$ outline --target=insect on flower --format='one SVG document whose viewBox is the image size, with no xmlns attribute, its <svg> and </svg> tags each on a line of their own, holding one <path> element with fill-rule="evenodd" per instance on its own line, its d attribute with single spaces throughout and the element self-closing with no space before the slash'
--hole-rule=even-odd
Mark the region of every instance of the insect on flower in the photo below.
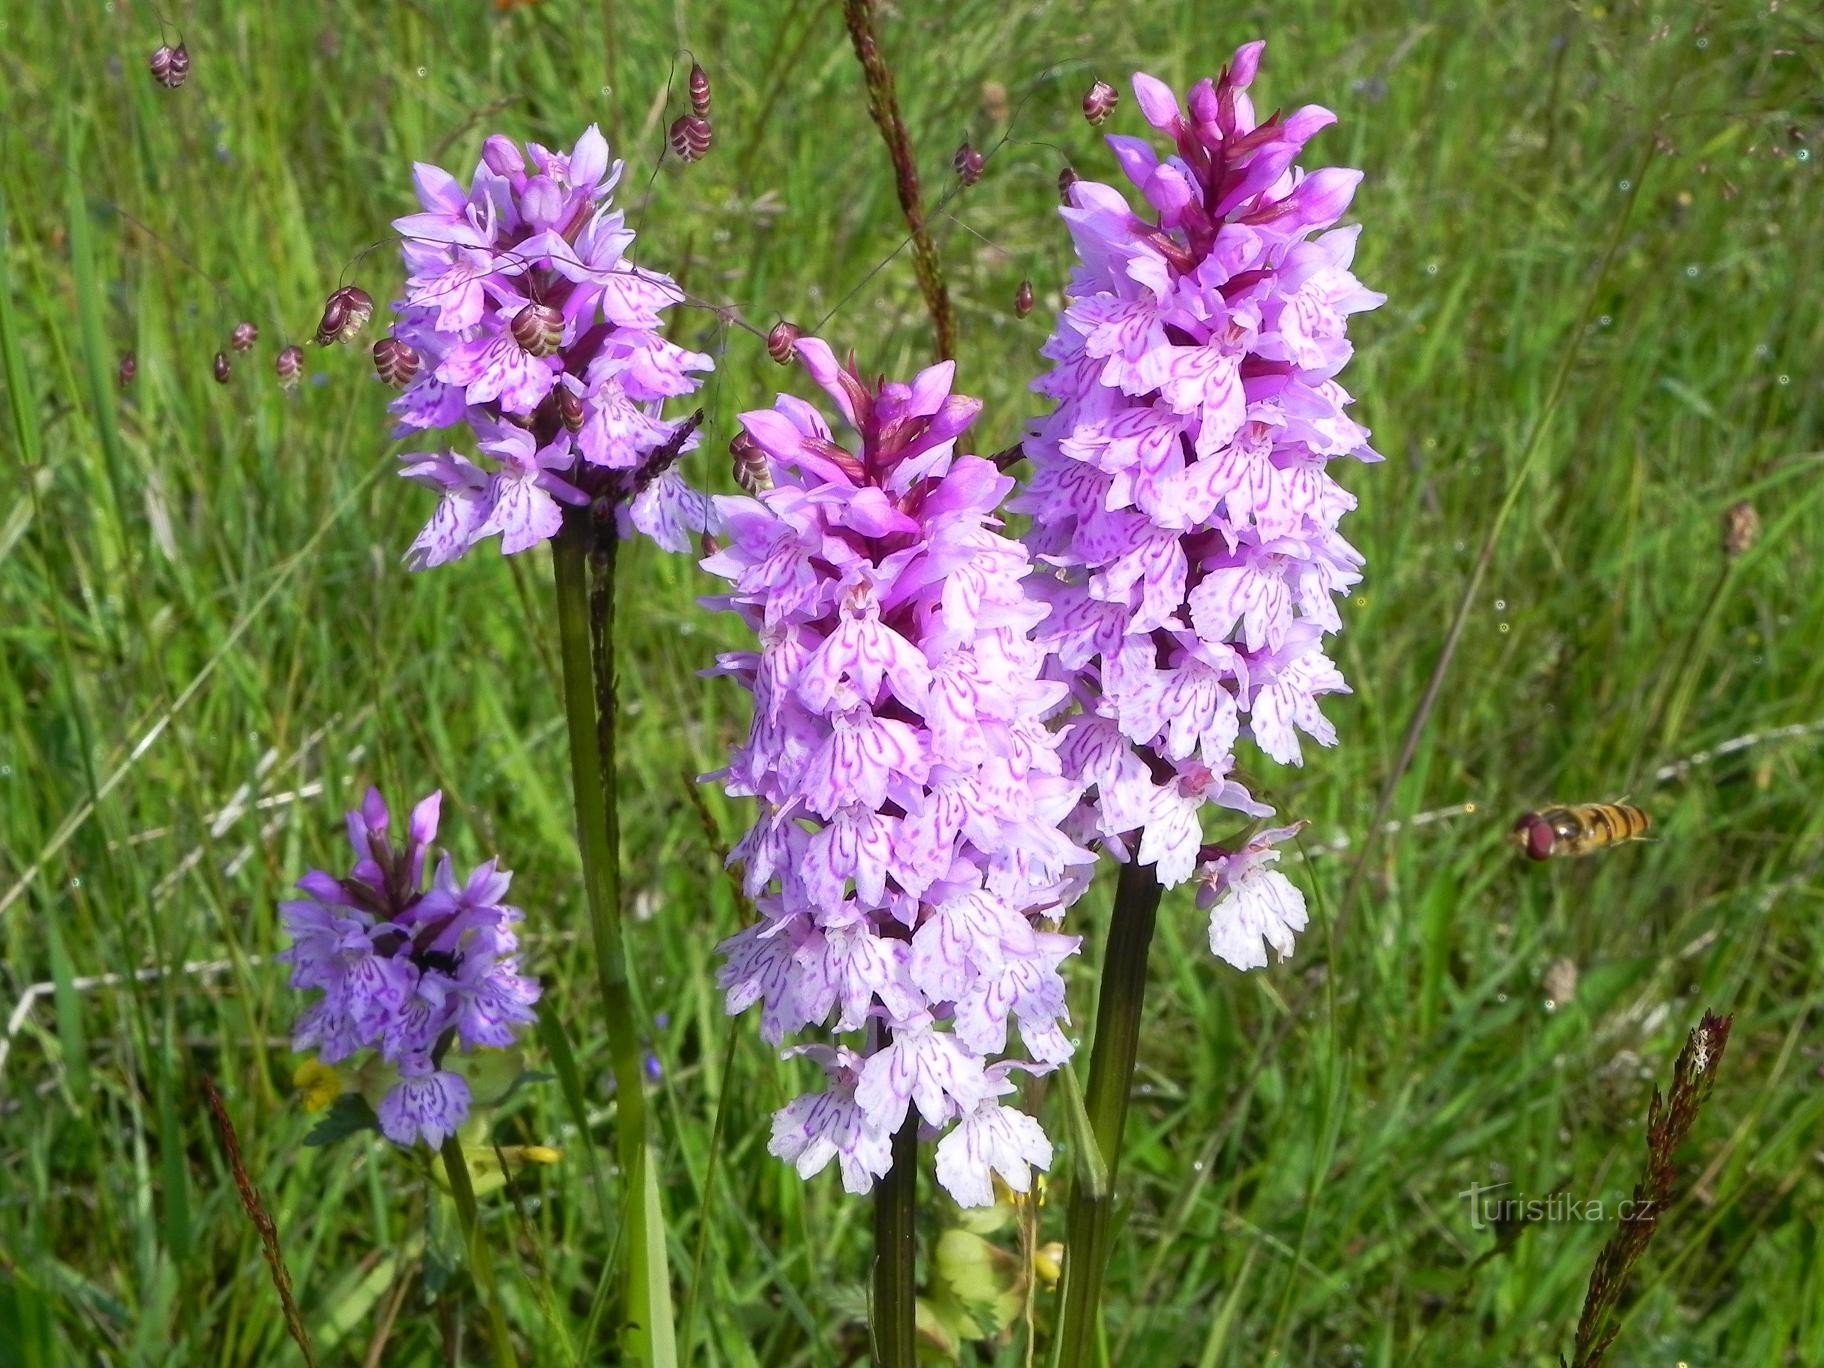
<svg viewBox="0 0 1824 1368">
<path fill-rule="evenodd" d="M 1641 808 L 1624 802 L 1553 806 L 1524 814 L 1514 827 L 1510 837 L 1527 858 L 1537 861 L 1589 855 L 1622 843 L 1643 839 L 1652 822 Z"/>
</svg>

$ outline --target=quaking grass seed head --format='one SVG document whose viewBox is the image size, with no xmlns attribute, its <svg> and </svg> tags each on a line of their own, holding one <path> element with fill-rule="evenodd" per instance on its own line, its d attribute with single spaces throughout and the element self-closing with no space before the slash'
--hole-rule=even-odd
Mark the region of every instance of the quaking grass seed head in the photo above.
<svg viewBox="0 0 1824 1368">
<path fill-rule="evenodd" d="M 1031 313 L 1034 306 L 1034 293 L 1030 279 L 1023 279 L 1016 292 L 1014 306 L 1016 316 L 1023 319 Z"/>
<path fill-rule="evenodd" d="M 282 388 L 291 389 L 297 386 L 302 376 L 304 361 L 303 349 L 295 345 L 288 345 L 279 352 L 274 361 L 274 368 L 278 381 Z"/>
<path fill-rule="evenodd" d="M 421 367 L 420 356 L 410 345 L 393 336 L 387 336 L 377 341 L 371 350 L 377 375 L 386 385 L 402 390 L 415 378 Z"/>
<path fill-rule="evenodd" d="M 767 335 L 766 346 L 769 355 L 774 362 L 781 365 L 789 364 L 795 355 L 797 343 L 801 335 L 800 329 L 790 322 L 782 319 L 774 325 Z"/>
<path fill-rule="evenodd" d="M 1723 521 L 1722 548 L 1726 556 L 1731 559 L 1739 558 L 1752 548 L 1758 540 L 1762 529 L 1761 518 L 1751 502 L 1744 500 L 1732 505 L 1726 510 Z"/>
<path fill-rule="evenodd" d="M 712 126 L 707 118 L 695 113 L 681 116 L 672 123 L 669 130 L 668 138 L 671 149 L 680 160 L 688 164 L 701 160 L 710 149 L 712 141 Z"/>
<path fill-rule="evenodd" d="M 765 453 L 754 439 L 742 428 L 729 443 L 734 479 L 740 488 L 751 495 L 758 495 L 771 489 L 773 485 Z"/>
<path fill-rule="evenodd" d="M 1067 166 L 1060 170 L 1057 180 L 1058 190 L 1061 202 L 1066 205 L 1071 204 L 1071 191 L 1074 186 L 1081 178 L 1075 170 Z"/>
<path fill-rule="evenodd" d="M 226 385 L 231 377 L 231 365 L 227 354 L 223 351 L 219 351 L 214 354 L 212 370 L 216 382 Z"/>
<path fill-rule="evenodd" d="M 700 64 L 693 62 L 688 79 L 689 97 L 693 114 L 701 118 L 707 119 L 710 113 L 711 103 L 711 89 L 709 77 L 704 69 Z"/>
<path fill-rule="evenodd" d="M 982 153 L 966 140 L 958 148 L 952 159 L 953 168 L 961 184 L 965 187 L 973 186 L 981 179 L 985 166 L 985 159 Z"/>
<path fill-rule="evenodd" d="M 1082 103 L 1083 114 L 1092 126 L 1099 126 L 1105 122 L 1119 102 L 1119 92 L 1112 86 L 1098 78 L 1084 96 Z"/>
<path fill-rule="evenodd" d="M 315 334 L 317 344 L 322 346 L 351 341 L 362 329 L 372 316 L 373 302 L 370 295 L 358 286 L 349 285 L 338 289 L 329 296 Z"/>
<path fill-rule="evenodd" d="M 137 373 L 137 362 L 136 353 L 130 349 L 123 353 L 118 364 L 117 377 L 118 383 L 121 388 L 126 388 L 133 382 Z"/>
<path fill-rule="evenodd" d="M 561 346 L 564 328 L 564 315 L 553 306 L 535 301 L 524 306 L 514 317 L 510 325 L 511 334 L 515 342 L 528 354 L 534 357 L 545 357 L 555 354 Z"/>
<path fill-rule="evenodd" d="M 244 321 L 236 324 L 231 333 L 230 343 L 233 350 L 244 352 L 250 350 L 256 343 L 258 336 L 258 329 L 252 322 Z"/>
</svg>

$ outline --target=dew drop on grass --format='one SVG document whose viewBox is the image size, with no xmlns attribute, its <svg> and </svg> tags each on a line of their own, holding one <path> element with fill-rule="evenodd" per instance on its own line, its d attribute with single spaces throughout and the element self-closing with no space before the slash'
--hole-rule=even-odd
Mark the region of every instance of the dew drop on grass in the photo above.
<svg viewBox="0 0 1824 1368">
<path fill-rule="evenodd" d="M 1790 377 L 1786 374 L 1780 374 L 1777 378 L 1777 383 L 1782 386 L 1786 386 L 1790 384 Z"/>
<path fill-rule="evenodd" d="M 428 74 L 427 67 L 421 66 L 416 69 L 416 75 L 421 79 L 425 78 Z"/>
<path fill-rule="evenodd" d="M 1498 629 L 1501 634 L 1506 634 L 1510 632 L 1510 624 L 1506 622 L 1503 622 L 1498 625 Z"/>
<path fill-rule="evenodd" d="M 1794 160 L 1801 163 L 1808 162 L 1811 154 L 1809 148 L 1800 148 L 1794 154 Z"/>
<path fill-rule="evenodd" d="M 1700 267 L 1695 264 L 1689 264 L 1685 269 L 1685 273 L 1688 278 L 1696 278 L 1700 273 Z"/>
<path fill-rule="evenodd" d="M 11 765 L 0 765 L 0 778 L 11 778 L 13 771 Z"/>
<path fill-rule="evenodd" d="M 1623 179 L 1618 182 L 1618 189 L 1622 192 L 1626 192 L 1632 189 L 1631 180 Z"/>
<path fill-rule="evenodd" d="M 1508 1000 L 1508 994 L 1504 992 L 1496 994 L 1496 999 L 1498 1003 L 1505 1004 Z"/>
<path fill-rule="evenodd" d="M 80 876 L 72 876 L 68 881 L 68 886 L 73 890 L 80 890 L 82 886 L 82 881 Z"/>
<path fill-rule="evenodd" d="M 1437 263 L 1433 262 L 1427 264 L 1426 269 L 1427 276 L 1437 276 L 1439 268 Z"/>
<path fill-rule="evenodd" d="M 1505 611 L 1507 607 L 1507 602 L 1503 599 L 1497 599 L 1494 603 L 1494 607 L 1497 612 Z"/>
</svg>

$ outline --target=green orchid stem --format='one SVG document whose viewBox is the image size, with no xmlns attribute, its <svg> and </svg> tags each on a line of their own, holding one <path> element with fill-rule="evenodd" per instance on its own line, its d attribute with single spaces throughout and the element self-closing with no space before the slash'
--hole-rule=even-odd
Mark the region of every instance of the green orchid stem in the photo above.
<svg viewBox="0 0 1824 1368">
<path fill-rule="evenodd" d="M 471 1178 L 459 1138 L 453 1133 L 445 1138 L 440 1151 L 463 1235 L 471 1273 L 486 1304 L 494 1361 L 502 1365 L 516 1365 L 518 1361 L 503 1313 L 488 1245 L 478 1236 L 478 1210 Z"/>
<path fill-rule="evenodd" d="M 871 1323 L 876 1363 L 888 1368 L 916 1368 L 916 1247 L 915 1224 L 917 1173 L 918 1118 L 915 1112 L 910 1114 L 892 1140 L 891 1168 L 874 1190 L 875 1257 Z"/>
<path fill-rule="evenodd" d="M 1106 1168 L 1107 1181 L 1099 1194 L 1080 1181 L 1073 1181 L 1067 1219 L 1065 1284 L 1055 1360 L 1062 1368 L 1076 1368 L 1096 1362 L 1101 1288 L 1109 1256 L 1114 1190 L 1142 1020 L 1148 954 L 1162 892 L 1152 867 L 1130 862 L 1121 867 L 1102 967 L 1085 1108 L 1090 1127 Z"/>
<path fill-rule="evenodd" d="M 552 543 L 564 695 L 578 833 L 598 983 L 607 1026 L 616 1094 L 617 1150 L 624 1182 L 629 1185 L 622 1198 L 632 1232 L 642 1205 L 632 1185 L 645 1150 L 646 1106 L 636 1017 L 628 976 L 621 916 L 618 819 L 615 790 L 615 674 L 613 650 L 613 594 L 616 539 L 612 530 L 595 545 L 587 521 L 576 517 Z M 630 1260 L 629 1278 L 638 1278 L 637 1260 Z M 639 1299 L 629 1296 L 630 1311 Z"/>
</svg>

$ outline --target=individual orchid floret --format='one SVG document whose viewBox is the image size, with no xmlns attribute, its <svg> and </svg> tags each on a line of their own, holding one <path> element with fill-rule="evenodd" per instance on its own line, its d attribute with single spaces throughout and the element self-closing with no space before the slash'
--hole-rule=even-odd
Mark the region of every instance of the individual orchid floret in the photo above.
<svg viewBox="0 0 1824 1368">
<path fill-rule="evenodd" d="M 533 1017 L 540 986 L 519 972 L 514 927 L 523 913 L 503 902 L 512 877 L 491 860 L 459 880 L 447 854 L 429 869 L 430 849 L 439 825 L 441 794 L 433 793 L 413 807 L 400 843 L 393 842 L 391 814 L 378 790 L 369 790 L 360 807 L 347 814 L 348 835 L 357 863 L 344 878 L 313 870 L 298 882 L 304 898 L 280 904 L 281 921 L 291 944 L 278 958 L 291 965 L 292 987 L 322 993 L 295 1025 L 293 1048 L 314 1051 L 323 1065 L 335 1065 L 369 1049 L 377 1054 L 378 1121 L 388 1138 L 401 1145 L 439 1145 L 468 1119 L 473 1099 L 461 1058 L 475 1051 L 509 1049 Z"/>
<path fill-rule="evenodd" d="M 1292 955 L 1296 935 L 1305 929 L 1308 919 L 1304 896 L 1291 879 L 1274 867 L 1280 854 L 1274 847 L 1292 838 L 1301 828 L 1296 826 L 1263 830 L 1233 853 L 1216 848 L 1199 864 L 1196 875 L 1198 907 L 1209 910 L 1209 941 L 1212 952 L 1237 970 L 1264 968 L 1269 963 L 1264 947 L 1271 947 L 1282 961 Z"/>
<path fill-rule="evenodd" d="M 1048 610 L 1028 595 L 1029 554 L 1001 533 L 996 511 L 1012 484 L 988 460 L 955 452 L 980 403 L 952 393 L 953 365 L 945 361 L 905 383 L 865 380 L 816 337 L 793 337 L 791 352 L 834 403 L 851 434 L 839 438 L 812 404 L 782 395 L 771 409 L 743 413 L 735 457 L 752 496 L 716 499 L 722 543 L 702 564 L 730 586 L 715 605 L 738 614 L 756 633 L 755 649 L 723 657 L 719 668 L 753 693 L 751 730 L 719 777 L 730 795 L 757 799 L 758 819 L 733 853 L 762 919 L 721 945 L 728 1011 L 757 1007 L 769 1043 L 817 1026 L 860 1035 L 855 1044 L 810 1049 L 829 1074 L 827 1089 L 794 1102 L 776 1116 L 772 1149 L 807 1176 L 838 1159 L 846 1188 L 865 1192 L 889 1167 L 892 1134 L 914 1114 L 931 1133 L 952 1133 L 939 1174 L 959 1201 L 987 1202 L 994 1171 L 1016 1186 L 1051 1156 L 1037 1123 L 1002 1106 L 1009 1052 L 1034 1073 L 1052 1070 L 1071 1055 L 1061 966 L 1078 941 L 1055 930 L 1092 857 L 1061 831 L 1082 787 L 1066 777 L 1045 718 L 1066 700 L 1066 686 L 1041 678 L 1045 655 L 1031 635 Z"/>
<path fill-rule="evenodd" d="M 1348 206 L 1360 172 L 1297 167 L 1304 145 L 1334 117 L 1315 106 L 1258 121 L 1248 92 L 1264 45 L 1246 45 L 1216 80 L 1198 83 L 1183 104 L 1163 83 L 1141 73 L 1132 81 L 1138 109 L 1168 145 L 1117 134 L 1107 141 L 1137 200 L 1104 183 L 1072 179 L 1063 212 L 1080 259 L 1044 355 L 1053 366 L 1033 387 L 1057 404 L 1023 442 L 1032 476 L 1011 507 L 1031 516 L 1028 546 L 1059 573 L 1044 589 L 1052 610 L 1037 632 L 1053 656 L 1050 675 L 1068 684 L 1082 714 L 1067 724 L 1060 755 L 1087 793 L 1071 829 L 1147 866 L 1166 887 L 1192 878 L 1203 843 L 1200 814 L 1211 803 L 1257 818 L 1270 814 L 1232 774 L 1234 745 L 1245 738 L 1281 764 L 1302 761 L 1300 734 L 1328 746 L 1336 737 L 1317 700 L 1348 689 L 1323 644 L 1342 625 L 1333 600 L 1359 582 L 1362 557 L 1336 530 L 1355 500 L 1328 471 L 1337 457 L 1377 460 L 1335 377 L 1351 356 L 1347 317 L 1383 302 L 1349 273 L 1358 230 L 1332 227 Z"/>
<path fill-rule="evenodd" d="M 422 211 L 395 220 L 407 275 L 392 334 L 374 347 L 377 374 L 402 391 L 391 405 L 399 434 L 467 425 L 481 453 L 481 463 L 450 449 L 405 455 L 402 475 L 441 494 L 439 507 L 406 556 L 413 569 L 444 564 L 498 534 L 504 554 L 515 554 L 549 540 L 600 501 L 615 508 L 623 535 L 639 530 L 673 551 L 687 551 L 707 528 L 708 500 L 685 485 L 672 464 L 695 445 L 694 423 L 664 418 L 665 404 L 693 393 L 712 359 L 669 342 L 661 332 L 665 312 L 685 299 L 671 277 L 633 265 L 627 254 L 635 237 L 609 199 L 622 170 L 594 125 L 567 155 L 490 137 L 467 188 L 441 168 L 418 163 L 413 174 Z"/>
</svg>

